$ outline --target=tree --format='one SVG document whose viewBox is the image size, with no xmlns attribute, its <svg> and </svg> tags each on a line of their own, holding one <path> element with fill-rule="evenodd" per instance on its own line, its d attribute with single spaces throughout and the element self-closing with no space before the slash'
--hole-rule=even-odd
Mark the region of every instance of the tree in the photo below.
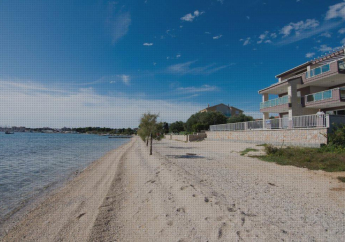
<svg viewBox="0 0 345 242">
<path fill-rule="evenodd" d="M 145 140 L 148 147 L 148 142 L 150 139 L 150 155 L 152 155 L 152 145 L 153 139 L 156 140 L 161 140 L 164 136 L 164 127 L 163 123 L 157 123 L 157 118 L 160 116 L 157 114 L 146 113 L 142 115 L 142 116 L 139 127 L 138 134 L 144 142 Z"/>
<path fill-rule="evenodd" d="M 170 133 L 169 132 L 169 127 L 168 123 L 164 122 L 163 124 L 164 134 Z"/>
<path fill-rule="evenodd" d="M 199 130 L 202 126 L 203 124 L 203 129 L 209 129 L 209 126 L 212 125 L 218 124 L 222 124 L 226 123 L 227 119 L 226 116 L 219 112 L 207 112 L 199 113 L 201 112 L 194 114 L 187 120 L 187 121 L 185 125 L 186 131 L 190 132 L 195 131 L 193 132 L 197 132 L 201 131 Z M 194 128 L 193 130 L 193 126 L 194 124 Z M 198 124 L 200 125 L 195 125 Z"/>
<path fill-rule="evenodd" d="M 180 121 L 177 121 L 175 122 L 171 124 L 170 123 L 169 131 L 172 133 L 179 133 L 185 130 L 184 126 L 184 122 Z"/>
<path fill-rule="evenodd" d="M 235 116 L 228 118 L 227 123 L 234 123 L 243 122 L 252 121 L 254 120 L 253 117 L 244 115 L 245 114 L 241 114 L 237 116 Z"/>
</svg>

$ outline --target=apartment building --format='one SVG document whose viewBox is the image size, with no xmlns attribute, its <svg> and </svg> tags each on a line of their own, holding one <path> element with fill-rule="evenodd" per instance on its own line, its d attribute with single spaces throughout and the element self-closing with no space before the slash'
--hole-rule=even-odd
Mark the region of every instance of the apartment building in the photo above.
<svg viewBox="0 0 345 242">
<path fill-rule="evenodd" d="M 341 115 L 345 115 L 345 59 L 344 46 L 320 57 L 293 68 L 276 76 L 278 82 L 259 91 L 262 96 L 262 101 L 260 105 L 260 112 L 262 112 L 264 121 L 268 119 L 271 113 L 278 113 L 281 118 L 285 118 L 290 121 L 293 116 L 316 114 L 320 108 L 325 114 Z M 271 98 L 273 94 L 276 98 Z"/>
</svg>

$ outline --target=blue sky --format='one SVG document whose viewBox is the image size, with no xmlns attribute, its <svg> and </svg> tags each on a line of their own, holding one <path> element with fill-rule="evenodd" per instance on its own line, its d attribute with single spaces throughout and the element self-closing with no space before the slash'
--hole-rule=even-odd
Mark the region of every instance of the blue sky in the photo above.
<svg viewBox="0 0 345 242">
<path fill-rule="evenodd" d="M 1 125 L 50 126 L 54 127 L 71 126 L 84 126 L 137 127 L 141 113 L 148 111 L 160 113 L 162 121 L 186 120 L 190 115 L 207 106 L 223 103 L 243 109 L 246 113 L 259 117 L 259 104 L 261 98 L 257 91 L 276 82 L 275 75 L 345 44 L 345 0 L 287 0 L 283 1 L 269 0 L 244 0 L 240 1 L 220 0 L 164 0 L 132 0 L 120 1 L 90 0 L 78 1 L 68 0 L 52 1 L 34 0 L 30 1 L 4 0 L 0 2 L 0 97 Z"/>
</svg>

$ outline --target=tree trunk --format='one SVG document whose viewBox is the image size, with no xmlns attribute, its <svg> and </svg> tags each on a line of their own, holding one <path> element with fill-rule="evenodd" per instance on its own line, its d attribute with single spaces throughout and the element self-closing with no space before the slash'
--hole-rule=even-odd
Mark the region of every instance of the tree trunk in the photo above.
<svg viewBox="0 0 345 242">
<path fill-rule="evenodd" d="M 150 143 L 150 155 L 152 155 L 152 142 L 153 138 L 152 137 L 152 132 L 150 135 L 151 140 Z"/>
<path fill-rule="evenodd" d="M 149 138 L 150 137 L 147 137 L 146 142 L 146 146 L 148 146 Z"/>
</svg>

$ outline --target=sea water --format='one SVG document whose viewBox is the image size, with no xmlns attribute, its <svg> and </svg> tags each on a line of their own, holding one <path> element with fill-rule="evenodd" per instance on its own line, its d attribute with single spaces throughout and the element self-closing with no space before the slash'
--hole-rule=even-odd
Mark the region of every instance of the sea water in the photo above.
<svg viewBox="0 0 345 242">
<path fill-rule="evenodd" d="M 129 139 L 113 138 L 111 139 L 106 136 L 79 134 L 59 134 L 55 133 L 51 134 L 41 133 L 24 133 L 6 134 L 0 132 L 0 221 L 19 208 L 27 201 L 33 198 L 50 186 L 66 179 L 77 170 L 81 170 L 88 166 L 91 162 L 99 158 L 109 151 L 116 148 L 129 141 Z"/>
</svg>

